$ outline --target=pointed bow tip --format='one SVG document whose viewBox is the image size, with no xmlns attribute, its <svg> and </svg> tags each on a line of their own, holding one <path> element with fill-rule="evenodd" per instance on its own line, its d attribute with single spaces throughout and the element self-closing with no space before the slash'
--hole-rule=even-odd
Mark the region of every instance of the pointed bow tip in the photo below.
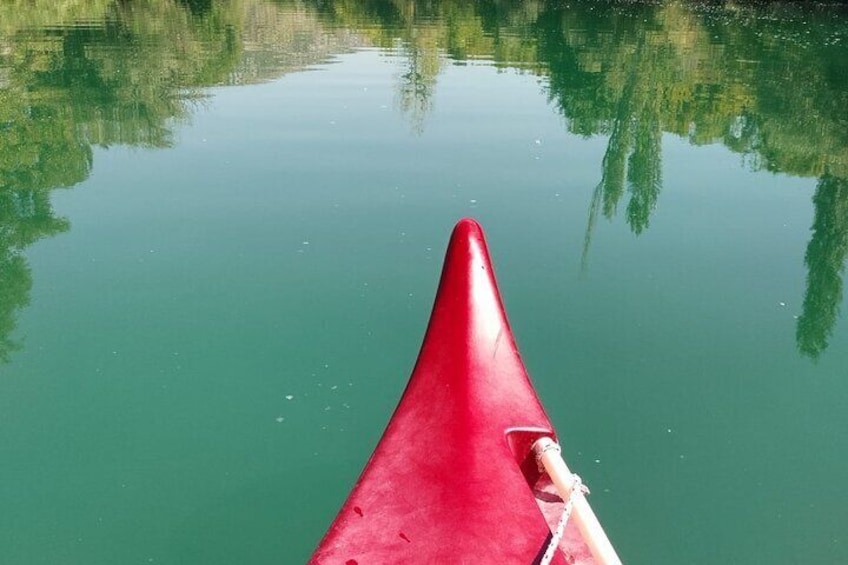
<svg viewBox="0 0 848 565">
<path fill-rule="evenodd" d="M 481 226 L 475 219 L 466 217 L 459 220 L 453 229 L 448 248 L 448 256 L 460 249 L 467 250 L 473 248 L 486 249 L 486 240 L 485 235 Z"/>
<path fill-rule="evenodd" d="M 455 226 L 446 252 L 442 274 L 430 324 L 437 324 L 436 320 L 442 320 L 436 312 L 449 312 L 444 322 L 454 329 L 461 327 L 463 323 L 470 324 L 464 329 L 473 333 L 482 331 L 481 324 L 500 327 L 506 321 L 484 233 L 478 222 L 470 218 L 463 218 Z M 449 334 L 454 330 L 443 329 Z"/>
<path fill-rule="evenodd" d="M 472 236 L 483 237 L 483 231 L 481 226 L 474 218 L 468 217 L 462 217 L 456 224 L 454 228 L 452 238 L 456 238 L 458 236 L 465 236 L 467 237 Z"/>
</svg>

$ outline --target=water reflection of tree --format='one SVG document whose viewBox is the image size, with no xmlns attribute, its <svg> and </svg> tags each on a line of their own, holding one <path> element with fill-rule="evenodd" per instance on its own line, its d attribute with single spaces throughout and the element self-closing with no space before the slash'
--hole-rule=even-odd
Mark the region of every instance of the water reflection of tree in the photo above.
<svg viewBox="0 0 848 565">
<path fill-rule="evenodd" d="M 367 36 L 373 45 L 397 51 L 403 58 L 404 67 L 398 78 L 397 89 L 398 106 L 416 133 L 422 133 L 426 117 L 432 110 L 432 99 L 438 76 L 444 66 L 446 56 L 458 61 L 481 56 L 490 59 L 493 55 L 507 67 L 537 69 L 532 25 L 538 14 L 538 2 L 484 2 L 474 3 L 461 0 L 392 0 L 380 1 L 324 0 L 310 3 L 331 28 L 341 26 L 355 29 Z"/>
<path fill-rule="evenodd" d="M 661 133 L 674 132 L 695 144 L 722 143 L 742 157 L 751 168 L 822 178 L 815 196 L 816 220 L 805 260 L 809 272 L 804 312 L 798 321 L 797 345 L 804 354 L 815 357 L 823 351 L 838 316 L 845 256 L 846 205 L 845 180 L 848 175 L 848 115 L 845 111 L 848 81 L 844 66 L 848 53 L 829 14 L 785 5 L 742 8 L 739 15 L 713 9 L 702 13 L 675 3 L 644 4 L 612 3 L 591 6 L 553 7 L 539 15 L 540 59 L 549 63 L 549 96 L 567 119 L 569 130 L 582 135 L 608 134 L 609 138 L 601 167 L 601 179 L 592 194 L 581 262 L 586 269 L 593 231 L 601 214 L 611 220 L 625 194 L 630 194 L 624 217 L 636 235 L 647 229 L 661 189 Z"/>
<path fill-rule="evenodd" d="M 432 100 L 437 78 L 442 66 L 442 60 L 438 34 L 433 33 L 436 27 L 416 25 L 416 3 L 410 0 L 402 5 L 401 16 L 406 25 L 401 50 L 406 63 L 398 85 L 398 104 L 401 112 L 407 116 L 415 133 L 423 134 L 425 119 L 432 109 Z"/>
<path fill-rule="evenodd" d="M 217 1 L 213 0 L 166 0 L 59 2 L 48 0 L 31 0 L 24 5 L 19 2 L 0 2 L 0 359 L 7 359 L 14 345 L 11 336 L 17 311 L 27 303 L 32 278 L 22 251 L 33 242 L 68 229 L 67 221 L 54 217 L 49 200 L 50 190 L 83 182 L 92 171 L 92 146 L 126 145 L 156 148 L 172 146 L 174 126 L 189 119 L 203 95 L 201 88 L 218 84 L 262 81 L 324 60 L 334 53 L 346 51 L 359 40 L 352 35 L 325 33 L 318 18 L 298 2 L 275 3 L 262 0 Z"/>
<path fill-rule="evenodd" d="M 406 69 L 401 75 L 398 90 L 398 104 L 401 112 L 407 116 L 414 132 L 418 134 L 423 133 L 425 120 L 432 109 L 432 100 L 439 64 L 432 65 L 432 59 L 439 59 L 438 51 L 432 56 L 418 46 L 413 44 L 408 46 L 403 50 L 406 58 Z M 436 71 L 432 72 L 432 67 L 436 67 Z"/>
<path fill-rule="evenodd" d="M 49 199 L 49 191 L 41 189 L 11 189 L 0 185 L 0 361 L 8 361 L 10 353 L 18 347 L 10 337 L 15 325 L 17 311 L 28 303 L 29 292 L 32 284 L 30 269 L 21 253 L 28 246 L 39 239 L 57 234 L 68 229 L 68 221 L 54 216 Z"/>
<path fill-rule="evenodd" d="M 212 11 L 212 0 L 178 0 L 179 4 L 187 8 L 191 14 L 200 16 L 208 14 Z"/>
<path fill-rule="evenodd" d="M 645 6 L 633 6 L 635 12 L 627 14 L 627 25 L 616 27 L 617 33 L 613 35 L 589 32 L 578 40 L 585 48 L 586 43 L 604 45 L 607 52 L 617 45 L 617 55 L 609 65 L 592 57 L 587 61 L 584 54 L 574 53 L 564 74 L 561 68 L 551 68 L 551 94 L 567 117 L 572 118 L 571 126 L 586 134 L 609 131 L 608 145 L 602 161 L 600 182 L 593 191 L 583 249 L 582 264 L 586 268 L 593 230 L 600 212 L 608 219 L 613 219 L 626 187 L 630 195 L 625 213 L 626 221 L 637 235 L 647 229 L 662 186 L 662 162 L 661 149 L 663 117 L 663 84 L 657 80 L 671 59 L 651 36 L 654 16 Z M 596 95 L 603 89 L 603 100 L 608 109 L 598 112 L 561 89 L 570 87 L 573 81 L 586 82 L 577 89 Z M 568 30 L 548 27 L 543 49 L 564 53 L 575 50 L 567 44 Z M 614 67 L 618 72 L 614 85 L 597 81 L 593 70 Z M 549 19 L 559 25 L 568 20 L 558 17 Z M 570 113 L 570 107 L 578 110 Z"/>
<path fill-rule="evenodd" d="M 71 186 L 88 178 L 92 165 L 92 145 L 126 144 L 157 147 L 170 145 L 170 123 L 187 115 L 187 99 L 174 93 L 181 85 L 179 80 L 163 81 L 174 69 L 169 69 L 167 53 L 174 45 L 144 36 L 143 23 L 133 26 L 134 16 L 152 16 L 142 7 L 95 3 L 72 15 L 86 23 L 78 24 L 62 19 L 62 13 L 23 9 L 4 13 L 0 41 L 5 46 L 0 61 L 6 80 L 0 91 L 0 280 L 0 361 L 6 361 L 17 345 L 11 337 L 18 311 L 27 304 L 32 283 L 31 272 L 22 252 L 35 241 L 69 230 L 69 222 L 54 215 L 50 201 L 50 189 Z M 179 8 L 161 13 L 160 24 L 170 15 L 169 26 L 173 29 Z M 145 25 L 156 25 L 148 18 Z"/>
<path fill-rule="evenodd" d="M 10 353 L 18 347 L 11 337 L 18 311 L 28 303 L 29 292 L 32 285 L 31 273 L 23 254 L 24 249 L 39 239 L 57 234 L 68 229 L 68 221 L 54 216 L 49 197 L 50 188 L 70 186 L 85 179 L 91 170 L 91 147 L 75 135 L 72 113 L 67 107 L 47 104 L 26 104 L 23 92 L 8 88 L 0 92 L 0 122 L 3 126 L 0 138 L 0 361 L 8 361 Z"/>
<path fill-rule="evenodd" d="M 826 349 L 839 313 L 839 306 L 843 296 L 843 276 L 848 248 L 848 181 L 826 175 L 819 181 L 813 200 L 815 213 L 811 239 L 806 249 L 805 262 L 808 269 L 807 286 L 803 304 L 803 311 L 797 322 L 796 333 L 798 347 L 803 354 L 815 359 Z"/>
<path fill-rule="evenodd" d="M 12 336 L 18 311 L 28 303 L 33 279 L 23 251 L 37 240 L 69 230 L 69 221 L 55 216 L 49 199 L 52 188 L 72 186 L 86 179 L 92 170 L 92 146 L 120 144 L 149 147 L 166 147 L 172 144 L 172 126 L 192 112 L 193 87 L 221 82 L 237 61 L 238 50 L 222 14 L 210 15 L 212 2 L 186 2 L 184 8 L 172 0 L 134 3 L 112 2 L 74 3 L 59 10 L 54 4 L 38 0 L 30 7 L 0 5 L 0 361 L 6 361 L 17 346 Z"/>
<path fill-rule="evenodd" d="M 833 8 L 803 8 L 783 3 L 762 5 L 662 2 L 521 2 L 441 0 L 319 0 L 304 3 L 197 0 L 94 1 L 66 3 L 32 0 L 32 11 L 0 2 L 0 202 L 3 206 L 0 242 L 0 312 L 13 312 L 25 302 L 30 272 L 8 234 L 21 232 L 34 216 L 17 216 L 24 202 L 45 198 L 49 189 L 82 181 L 92 169 L 91 145 L 129 144 L 160 148 L 172 144 L 173 123 L 190 116 L 195 87 L 274 76 L 282 71 L 258 68 L 271 61 L 296 67 L 320 60 L 328 48 L 347 49 L 330 41 L 321 26 L 351 30 L 367 44 L 400 51 L 406 62 L 397 86 L 398 105 L 419 132 L 431 107 L 436 81 L 447 59 L 491 58 L 496 66 L 543 75 L 551 103 L 564 116 L 570 132 L 586 136 L 609 136 L 589 214 L 584 260 L 598 216 L 613 218 L 626 200 L 623 217 L 637 235 L 648 228 L 662 188 L 662 134 L 673 133 L 698 144 L 723 143 L 753 167 L 822 179 L 815 197 L 816 222 L 805 262 L 809 271 L 804 313 L 798 324 L 798 348 L 814 357 L 825 348 L 841 298 L 840 261 L 845 261 L 836 226 L 844 226 L 845 180 L 848 176 L 847 41 L 834 30 Z M 254 56 L 243 57 L 247 45 L 260 44 L 277 46 Z M 10 316 L 0 314 L 0 336 L 8 336 Z M 286 4 L 284 17 L 268 18 L 278 3 Z M 64 229 L 59 219 L 38 237 Z M 50 210 L 41 206 L 41 218 L 52 218 Z M 251 40 L 245 33 L 263 34 Z"/>
</svg>

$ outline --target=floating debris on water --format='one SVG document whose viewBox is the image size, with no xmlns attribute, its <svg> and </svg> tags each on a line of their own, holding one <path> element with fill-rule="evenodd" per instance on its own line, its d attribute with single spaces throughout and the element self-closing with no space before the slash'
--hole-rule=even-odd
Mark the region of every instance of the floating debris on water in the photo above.
<svg viewBox="0 0 848 565">
<path fill-rule="evenodd" d="M 294 396 L 294 395 L 289 394 L 284 397 L 288 400 L 293 400 Z"/>
</svg>

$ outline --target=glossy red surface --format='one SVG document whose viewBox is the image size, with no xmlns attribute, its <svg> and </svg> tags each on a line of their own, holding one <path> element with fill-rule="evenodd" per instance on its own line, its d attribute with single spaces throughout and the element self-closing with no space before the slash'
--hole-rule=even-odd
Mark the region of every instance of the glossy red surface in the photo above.
<svg viewBox="0 0 848 565">
<path fill-rule="evenodd" d="M 550 529 L 533 492 L 539 475 L 529 454 L 531 442 L 543 434 L 553 435 L 552 428 L 528 378 L 503 309 L 482 230 L 476 222 L 466 218 L 458 223 L 452 236 L 431 318 L 416 366 L 402 398 L 368 464 L 310 561 L 315 564 L 442 563 L 534 563 L 546 547 Z M 581 540 L 572 534 L 566 552 L 558 555 L 553 563 L 575 562 L 585 551 Z"/>
</svg>

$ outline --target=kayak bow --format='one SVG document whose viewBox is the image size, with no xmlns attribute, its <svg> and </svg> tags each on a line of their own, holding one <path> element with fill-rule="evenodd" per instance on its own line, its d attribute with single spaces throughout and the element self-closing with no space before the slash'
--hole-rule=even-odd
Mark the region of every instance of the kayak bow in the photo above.
<svg viewBox="0 0 848 565">
<path fill-rule="evenodd" d="M 540 471 L 532 445 L 542 438 L 556 435 L 526 373 L 503 308 L 482 230 L 474 220 L 462 219 L 453 231 L 429 325 L 413 373 L 401 400 L 364 471 L 309 562 L 313 564 L 367 565 L 381 563 L 538 563 L 548 547 L 563 505 L 547 473 Z M 592 557 L 597 534 L 583 528 L 589 508 L 582 496 L 576 498 L 573 514 L 552 563 L 605 563 Z"/>
</svg>

